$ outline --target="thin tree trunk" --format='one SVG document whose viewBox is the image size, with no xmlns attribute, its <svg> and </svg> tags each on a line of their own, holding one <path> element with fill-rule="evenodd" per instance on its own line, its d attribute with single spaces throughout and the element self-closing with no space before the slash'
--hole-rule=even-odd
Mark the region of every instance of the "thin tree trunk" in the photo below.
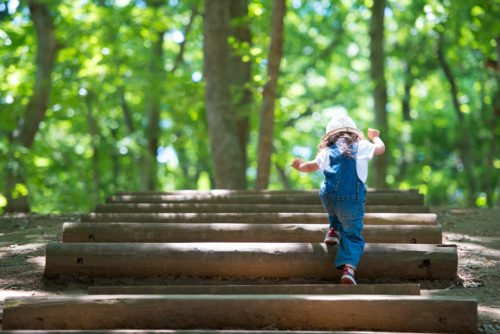
<svg viewBox="0 0 500 334">
<path fill-rule="evenodd" d="M 192 28 L 192 25 L 196 16 L 198 15 L 198 3 L 195 3 L 194 7 L 193 7 L 189 22 L 188 23 L 184 32 L 184 41 L 180 44 L 180 48 L 179 53 L 178 53 L 173 67 L 170 72 L 174 73 L 176 69 L 183 63 L 183 59 L 185 47 L 187 39 L 187 37 Z"/>
<path fill-rule="evenodd" d="M 21 158 L 15 156 L 14 152 L 10 152 L 8 156 L 9 163 L 5 171 L 5 180 L 7 204 L 5 211 L 8 212 L 30 212 L 30 207 L 27 193 L 23 193 L 27 185 L 25 172 L 26 168 L 24 162 Z"/>
<path fill-rule="evenodd" d="M 241 55 L 236 54 L 233 49 L 230 61 L 231 84 L 234 101 L 234 106 L 236 114 L 237 131 L 240 147 L 243 157 L 243 163 L 246 170 L 247 162 L 247 145 L 249 140 L 250 130 L 250 123 L 249 119 L 250 107 L 252 100 L 252 92 L 248 86 L 251 81 L 251 61 L 244 62 Z M 251 36 L 248 21 L 248 0 L 232 0 L 230 4 L 231 35 L 235 38 L 238 43 L 246 43 L 251 44 Z"/>
<path fill-rule="evenodd" d="M 259 131 L 258 154 L 258 163 L 257 178 L 255 184 L 255 189 L 266 189 L 269 182 L 274 124 L 274 114 L 275 100 L 277 96 L 277 83 L 280 72 L 279 68 L 283 53 L 283 40 L 284 20 L 286 9 L 286 0 L 274 0 L 271 18 L 271 39 L 269 52 L 267 73 L 268 79 L 263 91 L 263 96 Z"/>
<path fill-rule="evenodd" d="M 189 175 L 190 162 L 187 154 L 184 141 L 177 140 L 173 146 L 177 154 L 179 165 L 182 171 L 182 176 L 181 183 L 177 182 L 181 187 L 183 189 L 196 189 L 196 184 L 197 176 L 192 179 Z M 179 53 L 177 55 L 174 66 L 170 71 L 170 73 L 174 73 L 184 62 L 184 52 L 186 43 L 194 21 L 196 17 L 199 13 L 198 6 L 198 2 L 196 2 L 193 7 L 189 21 L 184 31 L 184 41 L 180 45 Z M 182 130 L 176 130 L 175 134 L 177 138 L 182 138 Z M 196 170 L 196 175 L 200 174 L 199 165 L 195 163 Z"/>
<path fill-rule="evenodd" d="M 278 178 L 283 188 L 283 189 L 287 190 L 291 188 L 290 187 L 289 181 L 284 168 L 277 162 L 275 162 L 275 167 L 277 171 Z"/>
<path fill-rule="evenodd" d="M 409 121 L 411 120 L 410 113 L 411 90 L 412 84 L 411 65 L 410 65 L 405 61 L 403 61 L 404 79 L 404 93 L 402 101 L 402 117 L 403 121 Z"/>
<path fill-rule="evenodd" d="M 493 200 L 493 196 L 495 188 L 492 177 L 494 168 L 494 159 L 496 155 L 497 146 L 496 129 L 497 123 L 496 116 L 496 112 L 500 113 L 500 102 L 499 95 L 497 98 L 493 97 L 493 104 L 490 116 L 490 111 L 485 101 L 485 96 L 486 96 L 484 72 L 479 68 L 480 97 L 481 112 L 485 127 L 489 128 L 490 132 L 490 136 L 488 154 L 483 158 L 486 162 L 486 174 L 481 187 L 485 192 L 487 200 L 487 206 L 491 208 L 494 206 Z M 500 76 L 496 76 L 497 80 L 497 96 L 500 92 Z"/>
<path fill-rule="evenodd" d="M 375 113 L 375 126 L 381 131 L 381 136 L 387 138 L 388 133 L 387 114 L 386 110 L 387 98 L 386 83 L 384 73 L 384 62 L 385 58 L 384 51 L 384 18 L 385 0 L 374 0 L 372 9 L 372 13 L 370 25 L 370 48 L 371 52 L 370 56 L 371 66 L 370 72 L 372 81 L 374 85 L 374 92 L 373 90 Z M 373 177 L 371 179 L 374 186 L 378 188 L 387 188 L 386 180 L 387 170 L 387 155 L 383 155 L 375 158 L 373 164 L 374 170 Z"/>
<path fill-rule="evenodd" d="M 175 135 L 178 139 L 176 140 L 176 144 L 177 144 L 175 149 L 178 157 L 179 165 L 182 171 L 182 176 L 181 183 L 182 189 L 191 189 L 193 186 L 192 182 L 190 182 L 189 173 L 190 161 L 188 155 L 186 151 L 186 146 L 184 142 L 180 142 L 182 141 L 178 138 L 182 138 L 182 133 L 180 129 L 175 131 Z M 195 181 L 196 182 L 197 178 Z"/>
<path fill-rule="evenodd" d="M 149 95 L 148 110 L 148 122 L 146 130 L 146 134 L 147 146 L 146 151 L 143 157 L 143 185 L 146 190 L 151 191 L 156 190 L 157 180 L 157 154 L 160 130 L 159 123 L 160 119 L 162 88 L 162 83 L 165 77 L 165 73 L 163 67 L 163 50 L 164 32 L 157 32 L 157 39 L 152 48 L 150 71 Z"/>
<path fill-rule="evenodd" d="M 121 86 L 117 89 L 119 89 L 120 99 L 125 123 L 127 130 L 130 135 L 132 135 L 135 130 L 134 127 L 133 123 L 132 114 L 128 105 L 125 98 L 125 86 Z"/>
<path fill-rule="evenodd" d="M 411 121 L 410 113 L 411 107 L 411 89 L 413 81 L 413 78 L 411 74 L 411 65 L 404 60 L 403 60 L 402 64 L 404 73 L 404 92 L 403 97 L 401 102 L 402 110 L 402 120 L 409 122 Z M 397 183 L 401 182 L 404 178 L 406 174 L 408 165 L 407 159 L 405 157 L 405 148 L 408 142 L 402 141 L 399 145 L 401 152 L 401 158 L 399 164 L 395 178 L 395 180 Z"/>
<path fill-rule="evenodd" d="M 498 63 L 497 70 L 497 95 L 495 101 L 493 118 L 495 119 L 495 124 L 497 118 L 500 117 L 500 35 L 495 38 L 496 42 L 496 46 L 497 62 Z M 500 177 L 498 177 L 498 193 L 497 206 L 499 206 L 500 208 Z M 495 142 L 499 139 L 496 135 L 496 125 L 492 132 L 493 138 Z"/>
<path fill-rule="evenodd" d="M 111 151 L 112 174 L 113 176 L 113 188 L 112 193 L 116 192 L 118 189 L 120 174 L 120 167 L 119 162 L 120 156 L 118 151 L 114 145 L 113 144 L 113 148 Z M 110 132 L 111 132 L 113 143 L 117 143 L 119 141 L 118 136 L 118 128 L 111 128 Z"/>
<path fill-rule="evenodd" d="M 475 206 L 476 181 L 474 177 L 473 171 L 471 150 L 466 121 L 464 116 L 460 110 L 460 105 L 458 99 L 458 90 L 456 84 L 455 78 L 446 60 L 444 50 L 444 38 L 443 33 L 440 33 L 437 48 L 438 60 L 449 84 L 454 108 L 458 121 L 458 134 L 460 138 L 459 143 L 459 151 L 464 169 L 469 190 L 466 197 L 468 206 Z"/>
<path fill-rule="evenodd" d="M 152 49 L 150 71 L 150 81 L 148 101 L 148 123 L 145 136 L 147 142 L 147 146 L 139 161 L 143 167 L 141 170 L 141 178 L 142 188 L 151 191 L 155 190 L 157 185 L 157 154 L 160 131 L 159 121 L 160 121 L 161 102 L 162 91 L 161 86 L 166 74 L 163 68 L 163 52 L 164 32 L 157 32 L 158 38 Z M 173 68 L 169 72 L 174 73 L 184 61 L 184 53 L 187 36 L 191 30 L 193 22 L 198 13 L 198 3 L 195 3 L 190 19 L 184 32 L 185 39 L 180 45 L 179 53 L 177 54 Z M 120 97 L 123 114 L 128 133 L 131 135 L 135 130 L 132 119 L 132 113 L 125 99 L 125 89 L 122 85 L 120 89 Z M 151 4 L 156 7 L 159 4 Z"/>
<path fill-rule="evenodd" d="M 493 207 L 493 196 L 494 186 L 492 189 L 492 177 L 494 166 L 494 158 L 496 157 L 497 145 L 497 138 L 496 134 L 497 122 L 497 115 L 500 115 L 500 106 L 496 105 L 493 105 L 493 111 L 491 119 L 489 123 L 489 128 L 491 136 L 490 146 L 489 151 L 487 158 L 486 166 L 487 170 L 485 180 L 485 191 L 487 199 L 487 203 L 488 207 Z M 498 80 L 498 85 L 500 85 L 500 80 Z"/>
<path fill-rule="evenodd" d="M 87 112 L 87 121 L 89 132 L 91 136 L 92 156 L 92 170 L 93 180 L 94 202 L 99 203 L 100 198 L 99 194 L 100 190 L 100 184 L 99 161 L 99 134 L 97 121 L 94 117 L 92 108 L 93 92 L 89 89 L 86 98 L 85 96 L 85 101 Z"/>
<path fill-rule="evenodd" d="M 243 163 L 243 155 L 239 143 L 236 125 L 236 117 L 234 112 L 230 88 L 229 65 L 230 53 L 227 41 L 229 34 L 229 0 L 205 0 L 204 31 L 204 74 L 206 82 L 205 88 L 206 114 L 211 146 L 212 159 L 215 171 L 215 184 L 216 188 L 239 189 L 246 189 L 245 167 Z"/>
<path fill-rule="evenodd" d="M 10 137 L 12 147 L 16 148 L 16 146 L 21 145 L 28 149 L 32 147 L 40 122 L 44 119 L 49 99 L 51 88 L 51 75 L 58 47 L 54 32 L 54 27 L 51 16 L 46 4 L 33 1 L 27 1 L 31 16 L 37 35 L 37 48 L 36 63 L 37 67 L 32 95 L 23 115 L 19 122 L 18 127 L 14 131 Z M 30 207 L 27 195 L 12 196 L 17 184 L 26 185 L 26 177 L 23 166 L 25 164 L 20 159 L 8 167 L 6 173 L 6 182 L 7 212 L 30 212 Z"/>
</svg>

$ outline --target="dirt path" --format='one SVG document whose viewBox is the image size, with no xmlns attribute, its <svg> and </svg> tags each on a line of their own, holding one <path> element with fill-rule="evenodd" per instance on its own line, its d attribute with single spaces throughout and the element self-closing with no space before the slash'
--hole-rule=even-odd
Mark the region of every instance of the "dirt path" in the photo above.
<svg viewBox="0 0 500 334">
<path fill-rule="evenodd" d="M 500 209 L 463 209 L 433 208 L 433 211 L 439 214 L 439 223 L 443 228 L 443 242 L 457 245 L 459 257 L 459 280 L 455 283 L 451 283 L 443 289 L 443 283 L 433 282 L 430 290 L 422 290 L 422 294 L 450 296 L 459 296 L 474 297 L 478 299 L 479 333 L 500 333 Z M 47 286 L 42 280 L 45 262 L 44 253 L 45 247 L 49 242 L 61 242 L 62 223 L 68 221 L 79 222 L 79 215 L 28 215 L 0 216 L 0 321 L 4 298 L 11 296 L 58 295 L 77 295 L 86 293 L 86 286 L 79 284 Z M 433 285 L 440 289 L 432 289 Z"/>
<path fill-rule="evenodd" d="M 421 292 L 435 295 L 476 297 L 478 301 L 479 328 L 481 333 L 500 333 L 500 208 L 490 209 L 456 209 L 434 208 L 434 212 L 438 213 L 439 217 L 438 221 L 443 229 L 443 242 L 456 244 L 459 258 L 458 273 L 460 282 L 445 289 L 439 290 L 428 290 Z"/>
</svg>

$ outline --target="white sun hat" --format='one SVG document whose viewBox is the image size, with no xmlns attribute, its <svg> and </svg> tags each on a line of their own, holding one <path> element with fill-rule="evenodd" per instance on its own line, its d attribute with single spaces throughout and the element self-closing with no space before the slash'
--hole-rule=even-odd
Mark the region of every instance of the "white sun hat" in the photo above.
<svg viewBox="0 0 500 334">
<path fill-rule="evenodd" d="M 356 134 L 361 139 L 365 138 L 363 134 L 360 130 L 358 130 L 356 125 L 354 121 L 350 118 L 346 112 L 336 112 L 332 118 L 327 125 L 325 134 L 322 139 L 322 141 L 326 139 L 330 136 L 339 132 L 348 132 Z"/>
</svg>

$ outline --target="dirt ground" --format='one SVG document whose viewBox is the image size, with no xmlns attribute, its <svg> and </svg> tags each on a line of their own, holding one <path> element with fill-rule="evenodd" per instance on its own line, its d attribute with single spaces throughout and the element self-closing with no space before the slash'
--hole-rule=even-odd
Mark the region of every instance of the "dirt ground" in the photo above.
<svg viewBox="0 0 500 334">
<path fill-rule="evenodd" d="M 436 207 L 431 209 L 439 215 L 438 223 L 443 227 L 443 243 L 457 245 L 459 258 L 458 281 L 450 282 L 445 286 L 437 282 L 428 282 L 423 285 L 422 295 L 462 296 L 475 297 L 478 301 L 479 333 L 500 333 L 500 208 L 490 209 L 457 209 Z M 86 294 L 86 285 L 75 283 L 63 285 L 48 285 L 42 280 L 45 262 L 45 246 L 52 242 L 61 242 L 62 234 L 62 223 L 67 221 L 76 222 L 81 218 L 76 214 L 66 215 L 8 215 L 0 216 L 0 323 L 2 316 L 3 301 L 8 296 L 72 295 Z"/>
</svg>

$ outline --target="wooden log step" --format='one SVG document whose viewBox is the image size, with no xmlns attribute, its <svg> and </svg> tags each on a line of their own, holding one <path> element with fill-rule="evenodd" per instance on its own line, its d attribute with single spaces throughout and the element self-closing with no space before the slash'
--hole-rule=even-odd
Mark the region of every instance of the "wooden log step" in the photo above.
<svg viewBox="0 0 500 334">
<path fill-rule="evenodd" d="M 327 213 L 92 213 L 81 215 L 81 222 L 130 222 L 153 223 L 233 223 L 256 224 L 279 224 L 290 223 L 313 224 L 329 224 Z M 434 225 L 437 221 L 437 215 L 433 213 L 366 213 L 363 219 L 364 225 Z"/>
<path fill-rule="evenodd" d="M 94 242 L 117 243 L 151 242 L 155 243 L 172 242 L 322 242 L 328 229 L 327 225 L 313 224 L 248 224 L 226 223 L 113 223 L 106 224 L 98 223 L 73 223 L 69 222 L 63 224 L 63 242 Z M 363 230 L 363 237 L 367 243 L 407 243 L 440 244 L 442 240 L 442 232 L 440 227 L 436 225 L 366 225 Z"/>
<path fill-rule="evenodd" d="M 274 204 L 220 204 L 216 203 L 212 204 L 202 203 L 185 204 L 185 203 L 123 203 L 109 203 L 105 204 L 97 204 L 95 211 L 97 213 L 215 213 L 219 212 L 224 213 L 244 213 L 269 212 L 325 213 L 322 205 Z M 374 212 L 385 213 L 390 212 L 413 213 L 427 213 L 430 211 L 428 207 L 416 205 L 400 205 L 396 206 L 388 205 L 365 205 L 365 212 Z"/>
<path fill-rule="evenodd" d="M 332 279 L 340 277 L 341 271 L 332 269 L 338 246 L 327 246 L 323 243 L 59 243 L 46 246 L 46 257 L 45 277 L 49 279 L 61 276 L 78 278 L 82 277 L 113 277 L 111 278 L 185 276 L 208 277 L 282 278 L 303 278 Z M 441 245 L 409 244 L 367 244 L 356 273 L 358 278 L 381 279 L 435 279 L 454 280 L 457 274 L 457 252 L 456 247 Z"/>
<path fill-rule="evenodd" d="M 178 330 L 162 330 L 134 329 L 134 330 L 118 329 L 114 330 L 8 330 L 0 331 L 1 334 L 74 334 L 78 333 L 87 334 L 426 334 L 424 333 L 407 332 L 367 331 L 296 331 L 260 330 L 204 330 L 200 329 Z"/>
<path fill-rule="evenodd" d="M 221 295 L 232 294 L 300 294 L 323 295 L 354 294 L 372 294 L 395 295 L 420 295 L 420 284 L 366 284 L 356 285 L 334 284 L 268 284 L 264 285 L 187 285 L 153 286 L 89 286 L 88 293 L 92 295 L 127 294 L 217 294 Z"/>
<path fill-rule="evenodd" d="M 42 329 L 40 330 L 33 329 L 27 330 L 0 330 L 0 334 L 74 334 L 78 333 L 97 334 L 429 334 L 429 332 L 423 333 L 412 332 L 376 331 L 344 331 L 330 330 L 326 331 L 312 330 L 305 331 L 297 330 L 288 330 L 284 331 L 276 330 L 245 330 L 241 329 L 231 330 L 222 330 L 218 329 L 214 330 L 206 329 L 187 329 L 183 330 L 179 329 L 175 330 L 171 329 L 126 329 L 88 330 L 61 329 L 47 330 Z"/>
<path fill-rule="evenodd" d="M 292 330 L 298 328 L 304 328 L 310 330 L 360 330 L 477 333 L 477 302 L 473 299 L 442 297 L 374 295 L 111 295 L 94 295 L 78 297 L 28 297 L 6 298 L 4 311 L 3 328 L 8 330 L 21 329 L 122 329 L 126 328 L 155 329 L 188 329 L 193 328 L 216 329 L 259 329 L 270 327 L 281 330 Z"/>
<path fill-rule="evenodd" d="M 244 190 L 230 189 L 195 190 L 185 189 L 183 190 L 159 191 L 118 191 L 114 194 L 118 196 L 125 195 L 144 195 L 148 196 L 157 195 L 196 195 L 200 194 L 223 195 L 252 194 L 286 194 L 290 195 L 301 194 L 318 194 L 320 189 L 282 190 L 258 190 L 248 189 Z M 367 193 L 397 193 L 401 194 L 418 193 L 419 189 L 400 189 L 388 188 L 384 189 L 378 188 L 367 188 Z"/>
<path fill-rule="evenodd" d="M 106 203 L 235 203 L 258 204 L 306 204 L 321 205 L 320 199 L 317 193 L 298 193 L 296 194 L 238 194 L 222 195 L 214 194 L 158 195 L 117 195 L 106 198 Z M 424 196 L 417 193 L 379 193 L 373 192 L 367 194 L 367 205 L 424 205 Z"/>
</svg>

